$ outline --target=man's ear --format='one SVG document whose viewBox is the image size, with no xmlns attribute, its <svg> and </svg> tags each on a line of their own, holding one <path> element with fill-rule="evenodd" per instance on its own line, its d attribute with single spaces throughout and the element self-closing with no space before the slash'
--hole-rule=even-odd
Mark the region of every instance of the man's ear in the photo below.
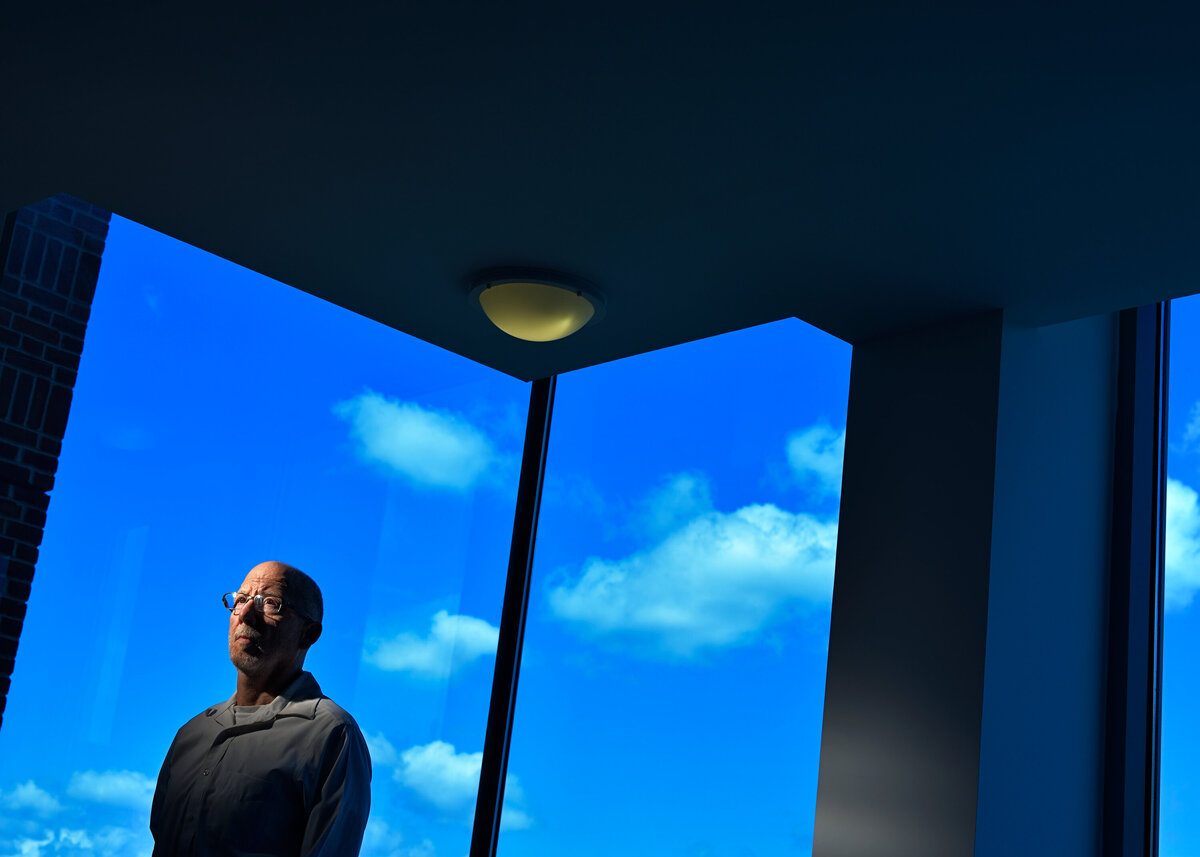
<svg viewBox="0 0 1200 857">
<path fill-rule="evenodd" d="M 314 644 L 319 638 L 322 632 L 322 625 L 318 622 L 310 622 L 302 632 L 300 642 L 302 648 L 307 648 Z"/>
</svg>

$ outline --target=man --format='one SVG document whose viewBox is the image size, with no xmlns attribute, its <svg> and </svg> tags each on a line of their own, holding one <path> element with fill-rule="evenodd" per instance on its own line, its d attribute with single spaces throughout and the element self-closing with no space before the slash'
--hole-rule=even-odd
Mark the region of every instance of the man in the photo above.
<svg viewBox="0 0 1200 857">
<path fill-rule="evenodd" d="M 238 675 L 235 696 L 195 716 L 178 731 L 162 766 L 153 800 L 150 827 L 155 840 L 154 857 L 269 855 L 273 857 L 351 857 L 358 854 L 370 806 L 370 760 L 363 736 L 351 716 L 324 695 L 311 674 L 301 669 L 308 649 L 321 636 L 323 607 L 320 591 L 314 581 L 298 569 L 276 561 L 255 565 L 238 591 L 224 596 L 230 612 L 229 653 Z"/>
</svg>

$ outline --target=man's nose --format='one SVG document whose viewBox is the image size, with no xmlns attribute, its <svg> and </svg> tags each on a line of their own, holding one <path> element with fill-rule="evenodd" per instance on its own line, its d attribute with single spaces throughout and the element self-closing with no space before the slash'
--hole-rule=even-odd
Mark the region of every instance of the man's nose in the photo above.
<svg viewBox="0 0 1200 857">
<path fill-rule="evenodd" d="M 239 612 L 238 617 L 241 623 L 256 628 L 260 628 L 262 621 L 262 614 L 255 607 L 254 603 L 248 603 Z"/>
</svg>

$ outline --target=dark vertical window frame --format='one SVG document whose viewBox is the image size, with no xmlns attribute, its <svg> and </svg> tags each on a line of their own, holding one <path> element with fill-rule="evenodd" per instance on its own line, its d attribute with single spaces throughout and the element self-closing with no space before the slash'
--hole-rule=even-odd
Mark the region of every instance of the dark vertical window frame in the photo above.
<svg viewBox="0 0 1200 857">
<path fill-rule="evenodd" d="M 1164 620 L 1165 610 L 1165 548 L 1169 373 L 1171 302 L 1165 301 L 1158 305 L 1158 340 L 1157 344 L 1158 380 L 1156 399 L 1158 425 L 1156 435 L 1156 474 L 1157 506 L 1154 587 L 1151 622 L 1153 647 L 1150 660 L 1150 680 L 1147 690 L 1147 699 L 1151 718 L 1150 727 L 1147 731 L 1147 777 L 1149 785 L 1146 804 L 1147 850 L 1148 857 L 1157 857 L 1159 850 L 1159 807 L 1161 772 L 1161 730 Z"/>
<path fill-rule="evenodd" d="M 492 689 L 469 857 L 495 857 L 500 820 L 530 585 L 537 525 L 545 471 L 556 378 L 552 376 L 532 382 L 526 433 L 519 481 L 512 539 L 501 618 Z"/>
<path fill-rule="evenodd" d="M 1107 718 L 1105 757 L 1103 847 L 1104 857 L 1156 857 L 1160 715 L 1165 503 L 1165 453 L 1169 304 L 1163 303 L 1122 311 L 1119 316 L 1116 419 L 1115 426 L 1108 633 Z"/>
</svg>

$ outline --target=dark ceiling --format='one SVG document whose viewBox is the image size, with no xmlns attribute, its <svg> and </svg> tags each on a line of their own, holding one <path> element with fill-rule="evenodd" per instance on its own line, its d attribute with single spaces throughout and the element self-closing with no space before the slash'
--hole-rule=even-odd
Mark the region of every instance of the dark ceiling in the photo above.
<svg viewBox="0 0 1200 857">
<path fill-rule="evenodd" d="M 851 342 L 973 311 L 1003 307 L 1022 323 L 1042 324 L 1200 291 L 1200 4 L 1118 11 L 1108 4 L 938 4 L 464 3 L 261 4 L 224 13 L 210 4 L 101 4 L 68 13 L 65 3 L 6 4 L 0 23 L 0 212 L 64 191 L 502 371 L 529 379 L 793 315 Z M 561 269 L 595 282 L 608 300 L 606 319 L 561 343 L 520 343 L 491 327 L 466 297 L 472 271 L 506 264 Z"/>
</svg>

